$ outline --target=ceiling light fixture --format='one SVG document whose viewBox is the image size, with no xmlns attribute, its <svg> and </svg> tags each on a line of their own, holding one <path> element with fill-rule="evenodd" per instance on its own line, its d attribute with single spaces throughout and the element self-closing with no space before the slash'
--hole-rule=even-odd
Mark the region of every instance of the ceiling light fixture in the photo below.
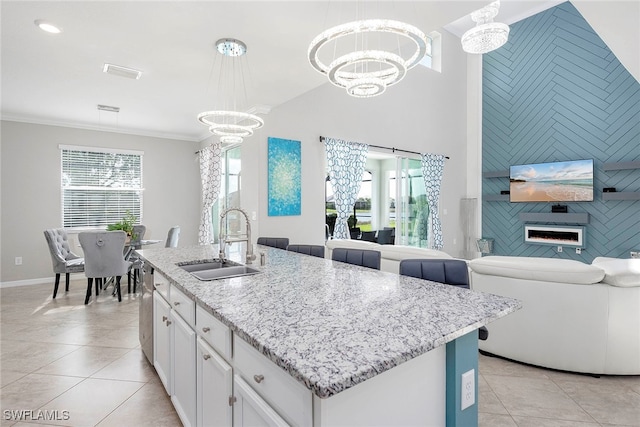
<svg viewBox="0 0 640 427">
<path fill-rule="evenodd" d="M 371 19 L 351 22 L 333 27 L 323 32 L 313 39 L 308 50 L 308 58 L 312 66 L 321 73 L 327 75 L 331 83 L 346 90 L 349 95 L 361 98 L 371 97 L 382 94 L 387 87 L 400 82 L 408 70 L 418 64 L 430 50 L 430 39 L 416 27 L 402 22 L 385 19 Z M 410 40 L 414 48 L 410 55 L 401 56 L 400 40 Z M 334 52 L 334 57 L 330 62 L 321 60 L 322 50 Z M 341 45 L 339 50 L 338 42 L 351 38 Z M 349 46 L 348 51 L 343 50 L 345 45 Z"/>
<path fill-rule="evenodd" d="M 139 80 L 142 75 L 142 71 L 131 68 L 116 65 L 107 63 L 105 63 L 103 67 L 103 72 L 109 74 L 127 78 Z"/>
<path fill-rule="evenodd" d="M 34 24 L 40 28 L 42 30 L 46 32 L 54 34 L 58 34 L 62 32 L 62 29 L 58 27 L 50 22 L 49 22 L 45 20 L 39 19 L 34 21 Z"/>
<path fill-rule="evenodd" d="M 505 23 L 493 22 L 493 18 L 498 14 L 500 6 L 500 1 L 498 0 L 482 8 L 471 13 L 471 18 L 477 25 L 464 33 L 461 39 L 463 50 L 468 53 L 477 54 L 483 54 L 494 50 L 502 46 L 507 42 L 510 29 Z"/>
<path fill-rule="evenodd" d="M 236 39 L 226 38 L 216 41 L 216 49 L 219 55 L 220 59 L 217 69 L 219 79 L 216 100 L 216 109 L 200 113 L 197 118 L 201 123 L 208 126 L 211 133 L 220 137 L 220 142 L 230 144 L 243 142 L 243 138 L 251 136 L 255 130 L 261 128 L 265 123 L 259 116 L 240 110 L 247 109 L 245 79 L 244 72 L 242 64 L 242 59 L 247 51 L 246 44 Z M 215 70 L 217 61 L 213 61 Z"/>
</svg>

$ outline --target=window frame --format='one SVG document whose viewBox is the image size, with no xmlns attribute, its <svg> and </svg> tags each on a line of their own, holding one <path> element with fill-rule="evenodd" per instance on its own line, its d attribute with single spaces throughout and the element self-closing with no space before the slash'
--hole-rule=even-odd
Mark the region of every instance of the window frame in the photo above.
<svg viewBox="0 0 640 427">
<path fill-rule="evenodd" d="M 127 210 L 132 212 L 137 218 L 137 223 L 141 223 L 143 216 L 143 194 L 144 190 L 143 181 L 143 167 L 144 151 L 135 150 L 69 145 L 59 145 L 60 155 L 60 195 L 61 223 L 63 228 L 74 231 L 105 229 L 107 225 L 122 220 Z M 117 186 L 103 185 L 92 185 L 96 179 L 87 166 L 79 163 L 80 159 L 73 159 L 74 156 L 81 157 L 81 153 L 89 153 L 84 156 L 92 156 L 96 160 L 111 160 L 115 162 L 126 158 L 118 156 L 137 156 L 139 159 L 134 159 L 133 178 L 124 185 Z M 85 195 L 86 210 L 95 207 L 104 207 L 104 203 L 101 204 L 95 200 L 107 198 L 108 193 L 116 193 L 116 197 L 121 194 L 125 200 L 109 213 L 104 211 L 100 214 L 87 214 L 85 218 L 70 211 L 71 207 L 66 193 L 74 191 Z M 64 185 L 71 171 L 79 172 L 84 185 Z M 74 161 L 78 163 L 76 167 L 70 166 Z M 94 196 L 94 201 L 88 200 L 90 196 Z M 122 184 L 122 181 L 114 181 L 118 184 Z M 68 217 L 76 215 L 76 219 Z M 132 200 L 127 202 L 127 197 Z"/>
</svg>

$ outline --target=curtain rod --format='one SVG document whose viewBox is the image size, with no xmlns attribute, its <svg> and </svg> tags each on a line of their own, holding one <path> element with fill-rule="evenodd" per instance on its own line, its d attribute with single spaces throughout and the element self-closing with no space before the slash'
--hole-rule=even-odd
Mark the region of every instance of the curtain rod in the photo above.
<svg viewBox="0 0 640 427">
<path fill-rule="evenodd" d="M 401 152 L 414 154 L 418 155 L 423 154 L 418 152 L 408 150 L 398 149 L 394 147 L 387 147 L 375 145 L 368 144 L 369 147 L 379 148 L 383 149 L 390 150 L 393 152 Z M 320 142 L 324 142 L 325 138 L 324 136 L 320 136 L 319 138 Z M 449 156 L 445 156 L 444 155 L 445 159 L 450 159 L 450 157 Z"/>
</svg>

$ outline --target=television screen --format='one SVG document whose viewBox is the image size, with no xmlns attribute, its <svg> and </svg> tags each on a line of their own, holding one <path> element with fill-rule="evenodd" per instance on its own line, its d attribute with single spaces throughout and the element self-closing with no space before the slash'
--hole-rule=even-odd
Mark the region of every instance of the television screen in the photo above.
<svg viewBox="0 0 640 427">
<path fill-rule="evenodd" d="M 572 202 L 593 201 L 593 159 L 589 160 L 582 160 L 510 166 L 510 202 Z"/>
</svg>

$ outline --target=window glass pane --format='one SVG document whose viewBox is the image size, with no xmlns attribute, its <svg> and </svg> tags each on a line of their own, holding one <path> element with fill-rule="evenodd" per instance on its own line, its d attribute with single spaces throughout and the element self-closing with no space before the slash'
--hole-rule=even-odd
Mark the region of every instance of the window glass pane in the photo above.
<svg viewBox="0 0 640 427">
<path fill-rule="evenodd" d="M 61 149 L 62 170 L 61 180 L 62 198 L 62 223 L 65 228 L 101 227 L 120 221 L 128 211 L 142 221 L 142 154 L 129 154 L 100 152 L 84 150 Z"/>
<path fill-rule="evenodd" d="M 218 242 L 220 230 L 220 215 L 224 209 L 235 207 L 240 207 L 241 177 L 241 146 L 237 146 L 223 149 L 222 170 L 222 176 L 220 192 L 218 200 L 214 205 L 212 211 L 213 221 L 214 241 Z M 226 232 L 232 235 L 237 234 L 246 234 L 244 219 L 238 212 L 230 212 L 226 218 Z"/>
<path fill-rule="evenodd" d="M 408 240 L 407 244 L 411 246 L 428 247 L 428 224 L 429 210 L 420 160 L 409 159 L 407 168 L 403 170 L 404 179 L 406 179 L 407 199 L 408 204 L 406 229 Z"/>
</svg>

